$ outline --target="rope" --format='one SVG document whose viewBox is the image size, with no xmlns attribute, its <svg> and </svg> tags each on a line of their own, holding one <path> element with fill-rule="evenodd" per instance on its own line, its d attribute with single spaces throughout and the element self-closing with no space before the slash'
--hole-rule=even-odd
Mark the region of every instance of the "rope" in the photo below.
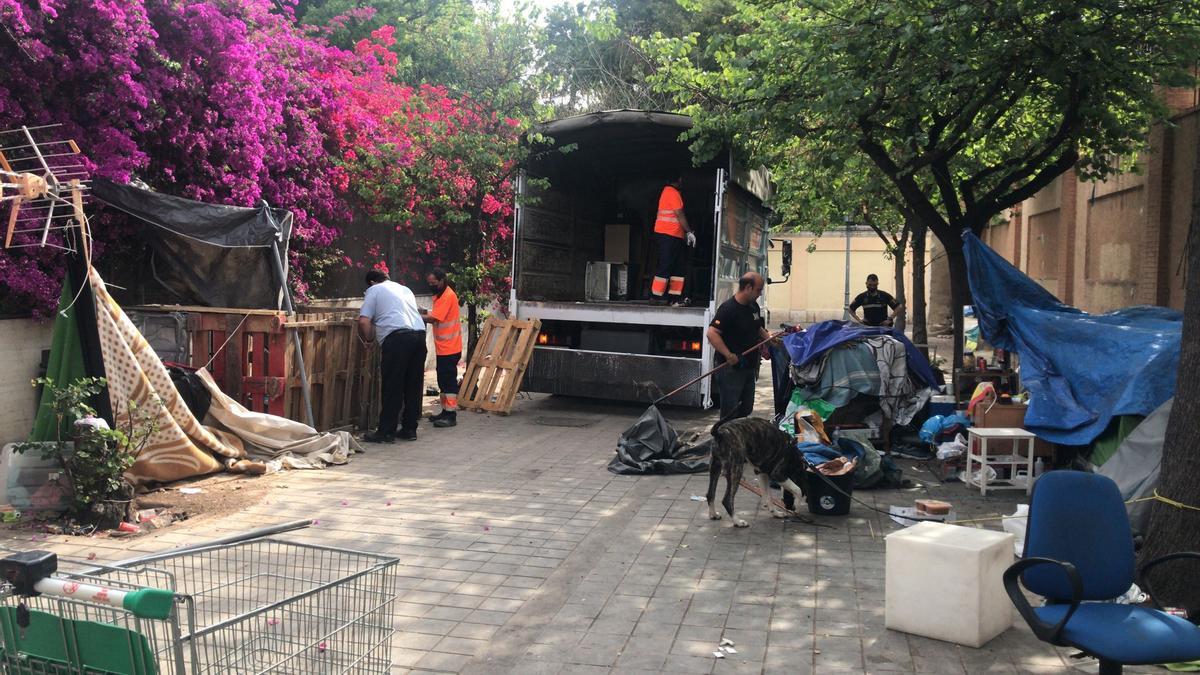
<svg viewBox="0 0 1200 675">
<path fill-rule="evenodd" d="M 247 313 L 218 349 L 216 349 L 204 367 L 207 371 L 216 358 L 232 339 L 234 337 L 251 314 Z"/>
<path fill-rule="evenodd" d="M 1181 510 L 1200 511 L 1200 507 L 1198 507 L 1182 503 L 1172 499 L 1161 496 L 1155 487 L 1152 497 L 1143 498 L 1138 501 L 1148 500 L 1152 499 Z"/>
</svg>

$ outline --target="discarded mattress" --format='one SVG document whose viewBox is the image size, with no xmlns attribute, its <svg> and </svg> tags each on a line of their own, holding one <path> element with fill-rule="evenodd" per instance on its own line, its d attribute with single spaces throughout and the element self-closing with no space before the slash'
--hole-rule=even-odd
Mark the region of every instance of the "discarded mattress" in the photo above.
<svg viewBox="0 0 1200 675">
<path fill-rule="evenodd" d="M 1161 307 L 1137 306 L 1095 316 L 1064 304 L 968 232 L 963 234 L 968 277 L 982 334 L 991 344 L 1018 354 L 1021 360 L 1021 383 L 1031 394 L 1024 423 L 1028 430 L 1051 442 L 1070 445 L 1088 445 L 1107 428 L 1114 415 L 1148 415 L 1174 395 L 1182 332 L 1182 313 Z"/>
</svg>

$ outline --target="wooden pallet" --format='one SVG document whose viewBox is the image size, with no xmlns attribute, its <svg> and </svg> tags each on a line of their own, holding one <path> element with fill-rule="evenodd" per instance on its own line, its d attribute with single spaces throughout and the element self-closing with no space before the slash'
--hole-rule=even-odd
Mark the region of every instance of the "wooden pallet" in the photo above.
<svg viewBox="0 0 1200 675">
<path fill-rule="evenodd" d="M 509 414 L 530 359 L 540 331 L 540 320 L 501 319 L 491 316 L 483 328 L 473 356 L 466 370 L 459 398 L 459 407 L 465 410 Z"/>
</svg>

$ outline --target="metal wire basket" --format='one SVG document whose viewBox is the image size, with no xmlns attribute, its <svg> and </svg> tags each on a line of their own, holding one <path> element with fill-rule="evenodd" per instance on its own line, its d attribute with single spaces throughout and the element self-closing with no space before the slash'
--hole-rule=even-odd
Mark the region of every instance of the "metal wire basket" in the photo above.
<svg viewBox="0 0 1200 675">
<path fill-rule="evenodd" d="M 54 578 L 36 586 L 41 595 L 23 600 L 32 614 L 29 633 L 56 636 L 31 645 L 12 623 L 20 597 L 11 594 L 0 608 L 0 662 L 9 673 L 298 673 L 385 673 L 391 671 L 392 605 L 396 594 L 395 558 L 270 539 L 255 540 L 163 554 L 139 560 L 137 564 L 119 567 L 94 566 L 82 571 L 60 570 Z M 173 604 L 165 618 L 147 617 L 128 597 L 145 588 L 173 591 Z"/>
</svg>

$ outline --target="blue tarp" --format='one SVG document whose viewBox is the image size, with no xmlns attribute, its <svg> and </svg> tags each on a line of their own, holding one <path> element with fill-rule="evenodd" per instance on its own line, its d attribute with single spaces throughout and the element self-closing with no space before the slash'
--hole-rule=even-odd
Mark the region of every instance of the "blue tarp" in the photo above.
<svg viewBox="0 0 1200 675">
<path fill-rule="evenodd" d="M 901 341 L 905 348 L 908 369 L 915 376 L 918 383 L 933 387 L 937 385 L 928 361 L 924 356 L 902 332 L 890 327 L 869 327 L 844 321 L 834 321 L 818 322 L 802 332 L 785 336 L 784 343 L 794 366 L 801 367 L 818 358 L 834 347 L 844 343 L 863 338 L 879 335 L 886 335 Z"/>
<path fill-rule="evenodd" d="M 1174 394 L 1182 331 L 1182 313 L 1162 307 L 1136 306 L 1096 316 L 1064 304 L 968 232 L 963 234 L 969 281 L 982 334 L 992 345 L 1018 353 L 1021 359 L 1021 383 L 1031 394 L 1024 426 L 1048 441 L 1071 445 L 1087 445 L 1102 433 L 1115 415 L 1148 415 Z"/>
</svg>

